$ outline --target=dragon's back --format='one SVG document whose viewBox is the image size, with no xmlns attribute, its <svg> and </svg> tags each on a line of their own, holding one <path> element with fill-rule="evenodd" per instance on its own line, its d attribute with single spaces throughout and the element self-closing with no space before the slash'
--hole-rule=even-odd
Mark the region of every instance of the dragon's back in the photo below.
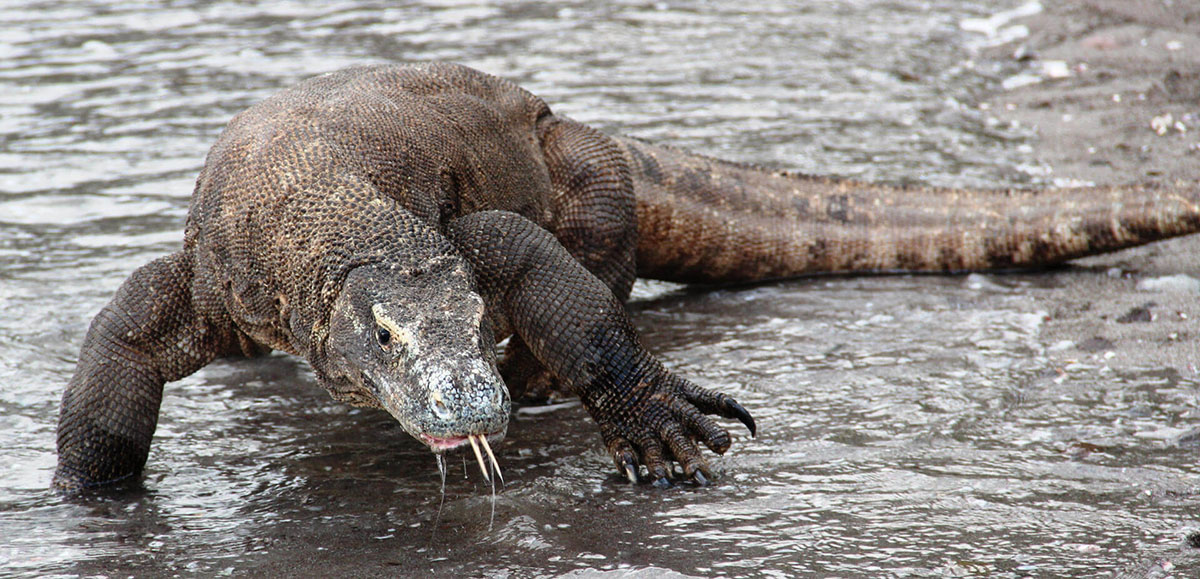
<svg viewBox="0 0 1200 579">
<path fill-rule="evenodd" d="M 214 310 L 229 310 L 248 335 L 275 348 L 285 349 L 287 321 L 275 316 L 282 302 L 292 311 L 323 312 L 328 288 L 336 286 L 348 268 L 385 258 L 373 253 L 388 238 L 390 251 L 415 256 L 449 249 L 416 244 L 429 236 L 407 234 L 415 224 L 437 231 L 459 216 L 485 209 L 508 210 L 541 221 L 552 186 L 534 137 L 537 120 L 549 112 L 541 100 L 507 81 L 453 64 L 362 66 L 314 77 L 258 103 L 232 119 L 211 150 L 195 187 L 185 234 L 185 250 L 195 257 L 198 292 L 216 293 Z M 388 221 L 394 215 L 406 215 L 404 222 Z"/>
</svg>

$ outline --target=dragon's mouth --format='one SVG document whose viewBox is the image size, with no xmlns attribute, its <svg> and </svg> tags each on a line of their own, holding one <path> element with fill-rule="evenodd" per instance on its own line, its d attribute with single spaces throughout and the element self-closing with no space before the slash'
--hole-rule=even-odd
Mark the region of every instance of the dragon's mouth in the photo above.
<svg viewBox="0 0 1200 579">
<path fill-rule="evenodd" d="M 497 437 L 503 434 L 504 430 L 500 430 L 485 435 L 475 434 L 458 436 L 442 437 L 433 436 L 428 434 L 422 433 L 418 435 L 419 439 L 428 446 L 436 453 L 442 453 L 459 448 L 470 443 L 471 438 L 478 440 L 481 438 L 494 440 Z"/>
<path fill-rule="evenodd" d="M 471 434 L 460 436 L 438 437 L 423 433 L 419 433 L 419 439 L 432 449 L 439 457 L 446 452 L 469 444 L 478 462 L 484 478 L 490 480 L 489 463 L 485 461 L 484 456 L 481 452 L 481 447 L 486 453 L 491 468 L 499 479 L 503 481 L 498 463 L 488 440 L 493 438 L 497 440 L 506 432 L 502 429 L 486 435 L 480 434 Z"/>
<path fill-rule="evenodd" d="M 437 437 L 421 433 L 419 439 L 432 449 L 436 453 L 446 452 L 462 446 L 468 443 L 468 438 L 465 436 L 443 437 Z"/>
</svg>

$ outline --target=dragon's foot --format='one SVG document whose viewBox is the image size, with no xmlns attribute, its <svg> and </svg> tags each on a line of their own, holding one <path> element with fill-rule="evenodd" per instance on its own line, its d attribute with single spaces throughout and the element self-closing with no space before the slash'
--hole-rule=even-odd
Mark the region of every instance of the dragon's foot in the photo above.
<svg viewBox="0 0 1200 579">
<path fill-rule="evenodd" d="M 659 375 L 640 382 L 622 398 L 600 396 L 583 400 L 585 405 L 599 424 L 607 448 L 621 474 L 633 482 L 642 480 L 641 468 L 645 467 L 646 476 L 656 487 L 670 487 L 671 469 L 667 466 L 672 462 L 681 465 L 684 477 L 705 486 L 712 477 L 712 472 L 698 445 L 702 444 L 717 454 L 722 454 L 730 448 L 731 440 L 728 431 L 707 415 L 714 415 L 737 419 L 745 425 L 753 436 L 756 432 L 755 420 L 736 400 L 724 394 L 714 392 L 672 375 L 663 370 Z"/>
</svg>

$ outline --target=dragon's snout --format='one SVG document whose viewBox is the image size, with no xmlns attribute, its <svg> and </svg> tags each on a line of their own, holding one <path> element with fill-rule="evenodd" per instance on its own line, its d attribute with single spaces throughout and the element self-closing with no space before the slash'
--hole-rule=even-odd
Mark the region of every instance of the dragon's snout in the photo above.
<svg viewBox="0 0 1200 579">
<path fill-rule="evenodd" d="M 395 400 L 396 404 L 390 404 L 385 395 L 384 405 L 403 424 L 407 422 L 406 430 L 438 452 L 461 446 L 472 435 L 502 438 L 507 426 L 511 405 L 508 390 L 493 364 L 486 360 L 475 358 L 448 364 L 436 359 L 419 361 L 412 369 L 412 375 L 417 378 L 424 391 L 423 401 L 418 397 L 406 396 L 407 400 Z"/>
<path fill-rule="evenodd" d="M 477 359 L 464 362 L 454 369 L 437 366 L 436 361 L 417 365 L 415 369 L 422 377 L 427 393 L 424 404 L 406 404 L 392 397 L 385 397 L 384 405 L 408 432 L 439 455 L 470 445 L 485 479 L 490 479 L 490 471 L 500 477 L 500 469 L 491 445 L 502 440 L 506 433 L 511 404 L 507 388 L 495 368 L 494 364 Z M 394 404 L 388 402 L 388 398 L 393 398 Z"/>
</svg>

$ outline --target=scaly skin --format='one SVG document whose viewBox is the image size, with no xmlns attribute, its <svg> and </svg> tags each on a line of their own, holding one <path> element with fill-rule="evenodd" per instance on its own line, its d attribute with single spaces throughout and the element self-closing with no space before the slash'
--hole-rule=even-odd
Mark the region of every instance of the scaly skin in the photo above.
<svg viewBox="0 0 1200 579">
<path fill-rule="evenodd" d="M 719 282 L 752 281 L 819 273 L 948 272 L 1022 269 L 1049 265 L 1200 231 L 1200 182 L 1037 190 L 976 190 L 889 186 L 774 171 L 713 159 L 631 139 L 617 138 L 632 171 L 637 195 L 639 231 L 637 258 L 639 276 L 681 282 Z"/>
<path fill-rule="evenodd" d="M 564 385 L 580 395 L 620 472 L 666 484 L 674 461 L 697 483 L 711 476 L 699 446 L 723 454 L 730 446 L 730 435 L 709 416 L 739 419 L 754 433 L 754 420 L 736 401 L 671 374 L 641 346 L 623 308 L 636 275 L 687 282 L 750 281 L 829 271 L 952 271 L 1039 266 L 1200 230 L 1200 188 L 1196 182 L 1121 188 L 989 192 L 889 187 L 766 171 L 622 138 L 612 138 L 551 112 L 542 100 L 512 84 L 459 65 L 363 67 L 316 77 L 266 100 L 234 118 L 212 149 L 197 182 L 181 251 L 137 269 L 92 323 L 60 412 L 55 486 L 68 491 L 136 479 L 146 462 L 165 383 L 186 376 L 221 356 L 282 350 L 305 358 L 331 396 L 352 404 L 382 408 L 437 453 L 459 446 L 473 436 L 503 437 L 512 392 Z M 494 342 L 512 335 L 506 359 L 498 366 L 493 355 Z"/>
</svg>

